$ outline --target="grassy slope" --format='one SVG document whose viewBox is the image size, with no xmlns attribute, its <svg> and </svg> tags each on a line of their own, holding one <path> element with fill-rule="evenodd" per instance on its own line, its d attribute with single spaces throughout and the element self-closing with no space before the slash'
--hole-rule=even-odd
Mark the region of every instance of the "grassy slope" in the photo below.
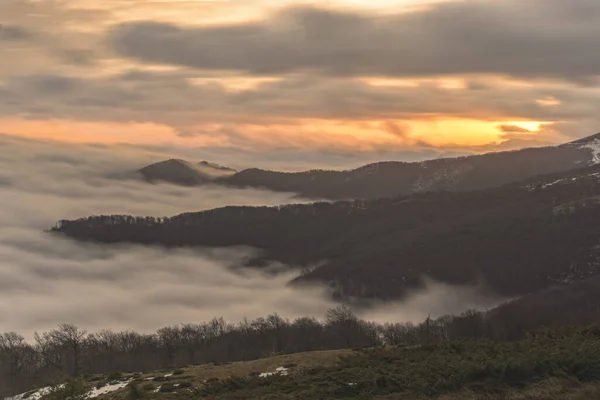
<svg viewBox="0 0 600 400">
<path fill-rule="evenodd" d="M 177 384 L 191 383 L 193 388 L 201 388 L 212 383 L 227 379 L 233 376 L 257 376 L 261 373 L 274 371 L 280 366 L 288 366 L 291 374 L 297 374 L 300 370 L 312 368 L 319 366 L 333 366 L 343 357 L 352 354 L 352 350 L 331 350 L 327 351 L 316 351 L 276 356 L 268 358 L 245 362 L 236 362 L 217 365 L 212 364 L 192 366 L 175 370 L 162 370 L 149 373 L 123 374 L 119 375 L 113 374 L 106 374 L 86 377 L 86 387 L 90 389 L 97 385 L 104 385 L 125 380 L 134 379 L 146 399 L 183 398 L 182 394 L 190 393 L 187 389 L 176 390 L 172 393 L 156 393 L 152 391 L 168 383 Z M 101 399 L 129 399 L 129 389 L 124 389 L 97 398 Z"/>
<path fill-rule="evenodd" d="M 600 398 L 600 329 L 587 328 L 583 329 L 566 329 L 532 337 L 516 342 L 464 342 L 414 348 L 383 348 L 354 351 L 312 352 L 220 366 L 200 366 L 185 368 L 181 374 L 163 378 L 169 371 L 147 374 L 137 379 L 139 391 L 145 399 L 329 399 L 442 399 L 446 400 L 465 399 L 591 399 Z M 171 393 L 156 393 L 146 390 L 166 383 L 143 380 L 155 375 L 169 383 L 189 382 L 193 389 L 180 388 Z M 289 376 L 257 377 L 258 373 L 272 371 L 280 365 L 296 363 Z M 104 399 L 129 399 L 128 389 L 104 397 Z"/>
</svg>

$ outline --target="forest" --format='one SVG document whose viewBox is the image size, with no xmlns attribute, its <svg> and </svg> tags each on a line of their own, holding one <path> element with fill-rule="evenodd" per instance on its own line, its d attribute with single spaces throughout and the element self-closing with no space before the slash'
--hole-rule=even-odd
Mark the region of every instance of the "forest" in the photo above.
<svg viewBox="0 0 600 400">
<path fill-rule="evenodd" d="M 199 212 L 190 212 L 171 217 L 145 217 L 122 215 L 109 215 L 85 217 L 77 220 L 61 221 L 49 231 L 76 239 L 107 243 L 126 243 L 160 245 L 171 247 L 210 247 L 251 246 L 261 253 L 247 265 L 255 268 L 277 260 L 303 272 L 292 284 L 297 285 L 312 283 L 329 285 L 333 297 L 340 299 L 355 298 L 386 300 L 402 298 L 409 290 L 422 287 L 425 277 L 449 284 L 485 284 L 490 292 L 508 297 L 525 295 L 560 283 L 566 283 L 592 276 L 598 272 L 600 254 L 597 244 L 600 240 L 600 226 L 595 222 L 600 216 L 600 167 L 595 166 L 572 171 L 543 176 L 495 188 L 466 192 L 433 191 L 386 199 L 321 202 L 273 207 L 227 207 Z"/>
</svg>

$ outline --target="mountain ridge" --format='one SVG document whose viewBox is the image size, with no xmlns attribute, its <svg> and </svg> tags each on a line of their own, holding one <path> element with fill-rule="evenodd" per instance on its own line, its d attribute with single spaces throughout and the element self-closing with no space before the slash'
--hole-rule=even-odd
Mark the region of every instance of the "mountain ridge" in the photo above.
<svg viewBox="0 0 600 400">
<path fill-rule="evenodd" d="M 248 187 L 284 192 L 292 192 L 307 198 L 334 200 L 355 199 L 373 199 L 403 195 L 431 190 L 446 190 L 463 191 L 483 189 L 539 175 L 569 170 L 588 165 L 600 163 L 600 133 L 581 139 L 560 145 L 458 157 L 427 160 L 419 162 L 384 161 L 367 164 L 357 168 L 344 170 L 320 170 L 316 169 L 298 172 L 284 172 L 255 168 L 250 168 L 235 172 L 228 168 L 229 174 L 210 178 L 190 171 L 194 168 L 168 168 L 158 163 L 140 170 L 151 181 L 161 180 L 176 184 L 199 185 L 208 183 L 241 188 Z M 148 167 L 152 167 L 152 174 L 148 173 Z"/>
</svg>

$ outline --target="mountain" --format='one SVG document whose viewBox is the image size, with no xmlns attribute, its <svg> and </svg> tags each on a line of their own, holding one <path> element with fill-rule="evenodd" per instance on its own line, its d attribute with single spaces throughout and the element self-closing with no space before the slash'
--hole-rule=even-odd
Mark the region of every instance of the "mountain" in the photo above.
<svg viewBox="0 0 600 400">
<path fill-rule="evenodd" d="M 161 181 L 188 186 L 203 184 L 211 182 L 218 178 L 222 178 L 237 173 L 233 169 L 204 161 L 195 164 L 179 159 L 171 159 L 150 165 L 139 170 L 139 171 L 145 179 L 151 182 Z"/>
<path fill-rule="evenodd" d="M 274 191 L 293 192 L 305 197 L 334 200 L 353 199 L 375 199 L 441 189 L 459 191 L 476 190 L 500 185 L 533 176 L 563 171 L 595 164 L 600 162 L 600 133 L 584 139 L 554 147 L 532 148 L 517 151 L 501 152 L 455 158 L 440 159 L 411 163 L 392 161 L 370 164 L 353 170 L 341 171 L 314 170 L 302 172 L 279 172 L 252 168 L 218 177 L 212 182 L 237 187 L 255 187 L 269 189 Z M 207 179 L 197 179 L 193 172 L 191 179 L 189 168 L 162 166 L 151 169 L 164 180 L 174 183 L 195 184 L 204 184 Z"/>
<path fill-rule="evenodd" d="M 474 191 L 435 191 L 384 199 L 344 201 L 270 207 L 226 207 L 207 211 L 186 213 L 169 218 L 118 216 L 94 216 L 72 221 L 61 221 L 51 230 L 76 239 L 112 243 L 128 242 L 169 246 L 225 246 L 248 245 L 262 250 L 262 258 L 251 262 L 255 267 L 271 259 L 304 268 L 302 275 L 291 283 L 297 285 L 314 282 L 330 285 L 333 296 L 387 299 L 402 297 L 408 290 L 422 286 L 424 277 L 451 284 L 486 284 L 491 291 L 503 296 L 520 296 L 547 288 L 558 283 L 569 283 L 596 275 L 600 270 L 600 170 L 600 164 L 569 171 L 541 176 L 497 187 Z"/>
</svg>

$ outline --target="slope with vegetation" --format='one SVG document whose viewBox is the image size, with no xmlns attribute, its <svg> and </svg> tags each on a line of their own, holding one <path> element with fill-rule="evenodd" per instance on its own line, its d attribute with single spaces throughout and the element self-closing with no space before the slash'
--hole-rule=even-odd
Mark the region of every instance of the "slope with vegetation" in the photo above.
<svg viewBox="0 0 600 400">
<path fill-rule="evenodd" d="M 124 242 L 170 246 L 225 246 L 248 245 L 262 250 L 262 259 L 255 259 L 252 265 L 260 265 L 260 261 L 273 260 L 308 268 L 293 284 L 315 282 L 330 285 L 335 296 L 386 299 L 403 297 L 408 290 L 421 287 L 424 276 L 450 284 L 471 284 L 483 282 L 495 293 L 506 296 L 517 296 L 537 291 L 559 283 L 566 283 L 596 275 L 600 267 L 600 225 L 596 222 L 600 216 L 600 165 L 543 176 L 490 189 L 466 192 L 437 191 L 386 199 L 345 201 L 274 207 L 230 207 L 163 218 L 110 215 L 89 217 L 71 221 L 62 221 L 51 230 L 76 239 L 110 243 Z"/>
<path fill-rule="evenodd" d="M 564 171 L 600 162 L 597 155 L 600 145 L 600 134 L 574 142 L 552 147 L 535 148 L 470 156 L 409 163 L 405 162 L 380 162 L 366 165 L 356 169 L 343 171 L 331 171 L 317 170 L 289 173 L 252 168 L 218 177 L 213 180 L 206 179 L 205 175 L 197 172 L 196 166 L 179 160 L 172 160 L 146 167 L 141 170 L 142 174 L 151 181 L 161 180 L 173 183 L 195 185 L 209 182 L 238 187 L 256 187 L 279 191 L 297 193 L 305 197 L 336 200 L 345 199 L 373 199 L 403 195 L 431 190 L 476 190 L 495 186 L 537 175 Z"/>
<path fill-rule="evenodd" d="M 64 383 L 43 399 L 56 400 L 68 397 L 79 400 L 90 398 L 123 400 L 144 399 L 358 399 L 508 399 L 553 400 L 569 398 L 575 400 L 593 399 L 600 397 L 600 328 L 594 326 L 583 328 L 568 328 L 536 331 L 517 341 L 507 342 L 492 342 L 484 340 L 449 342 L 413 347 L 388 346 L 355 350 L 351 352 L 306 353 L 257 361 L 216 366 L 197 366 L 144 373 L 90 375 Z M 288 366 L 276 368 L 286 373 L 272 374 L 263 373 L 283 363 Z M 103 387 L 109 389 L 96 396 Z"/>
</svg>

